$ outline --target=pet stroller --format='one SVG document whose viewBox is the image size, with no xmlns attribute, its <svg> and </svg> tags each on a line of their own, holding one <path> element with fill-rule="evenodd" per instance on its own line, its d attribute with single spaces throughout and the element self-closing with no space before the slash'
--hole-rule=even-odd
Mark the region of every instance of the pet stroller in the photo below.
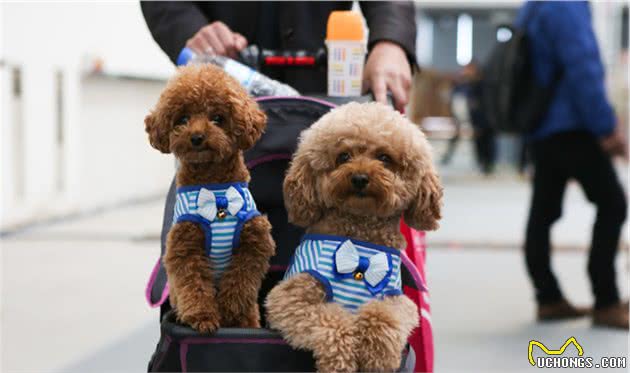
<svg viewBox="0 0 630 373">
<path fill-rule="evenodd" d="M 155 351 L 148 365 L 149 372 L 196 371 L 314 371 L 314 360 L 310 352 L 293 350 L 277 332 L 267 329 L 223 328 L 212 334 L 201 334 L 187 326 L 176 323 L 168 299 L 168 284 L 165 271 L 160 256 L 151 274 L 146 290 L 147 302 L 153 307 L 160 307 L 161 335 Z M 250 189 L 257 203 L 258 209 L 267 216 L 273 227 L 272 235 L 277 245 L 276 254 L 271 260 L 270 270 L 263 282 L 258 299 L 261 312 L 261 325 L 265 325 L 263 302 L 267 294 L 276 283 L 282 279 L 292 254 L 304 233 L 303 229 L 289 224 L 282 196 L 282 185 L 285 173 L 292 155 L 296 148 L 299 133 L 337 105 L 327 100 L 310 97 L 263 97 L 256 100 L 269 117 L 266 132 L 254 147 L 245 153 L 245 160 L 251 174 Z M 410 338 L 408 346 L 404 352 L 400 372 L 433 371 L 433 349 L 427 290 L 424 279 L 424 235 L 401 224 L 401 229 L 407 240 L 408 246 L 403 254 L 402 278 L 404 291 L 418 306 L 421 322 Z M 165 249 L 166 236 L 172 224 L 175 199 L 175 186 L 173 180 L 166 201 L 161 239 L 162 256 Z"/>
</svg>

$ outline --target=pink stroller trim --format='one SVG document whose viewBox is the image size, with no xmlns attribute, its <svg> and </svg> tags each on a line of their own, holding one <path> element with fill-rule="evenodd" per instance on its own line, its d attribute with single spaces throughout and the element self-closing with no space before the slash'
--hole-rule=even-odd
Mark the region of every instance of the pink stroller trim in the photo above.
<svg viewBox="0 0 630 373">
<path fill-rule="evenodd" d="M 157 302 L 153 303 L 151 299 L 151 292 L 159 270 L 160 264 L 160 259 L 159 257 L 153 269 L 147 284 L 145 291 L 145 296 L 148 303 L 150 307 L 155 308 L 161 306 L 165 302 L 168 297 L 169 293 L 169 286 L 168 282 L 166 283 L 161 296 Z"/>
</svg>

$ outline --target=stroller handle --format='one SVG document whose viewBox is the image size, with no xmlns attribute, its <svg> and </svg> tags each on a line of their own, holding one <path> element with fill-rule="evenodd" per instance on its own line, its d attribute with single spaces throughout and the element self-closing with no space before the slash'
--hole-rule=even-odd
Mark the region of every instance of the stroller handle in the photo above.
<svg viewBox="0 0 630 373">
<path fill-rule="evenodd" d="M 252 44 L 240 51 L 238 61 L 258 71 L 263 67 L 280 68 L 305 67 L 315 68 L 327 65 L 327 56 L 325 48 L 320 48 L 314 51 L 303 49 L 273 49 L 261 48 L 254 44 Z M 339 105 L 350 102 L 371 102 L 376 100 L 371 90 L 359 97 L 332 97 L 327 95 L 306 93 L 307 96 L 326 100 L 335 104 Z M 392 93 L 389 90 L 386 97 L 388 106 L 393 106 L 394 102 Z"/>
<path fill-rule="evenodd" d="M 272 49 L 262 48 L 255 44 L 248 46 L 239 52 L 239 61 L 257 70 L 263 67 L 270 67 L 285 68 L 290 67 L 315 68 L 327 65 L 327 56 L 325 48 L 320 48 L 316 50 L 298 49 Z"/>
</svg>

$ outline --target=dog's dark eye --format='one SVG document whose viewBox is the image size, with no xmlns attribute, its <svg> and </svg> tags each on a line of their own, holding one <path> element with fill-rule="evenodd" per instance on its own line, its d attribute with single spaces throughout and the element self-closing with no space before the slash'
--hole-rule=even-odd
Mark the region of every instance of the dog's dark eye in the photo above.
<svg viewBox="0 0 630 373">
<path fill-rule="evenodd" d="M 337 156 L 336 163 L 338 165 L 348 162 L 350 159 L 351 158 L 349 153 L 345 152 L 342 152 Z"/>
<path fill-rule="evenodd" d="M 189 120 L 189 116 L 185 115 L 184 115 L 180 117 L 175 121 L 175 126 L 185 125 L 187 124 Z"/>
<path fill-rule="evenodd" d="M 216 114 L 212 115 L 211 113 L 210 118 L 210 120 L 216 124 L 220 126 L 224 123 L 224 118 L 222 115 Z"/>
<path fill-rule="evenodd" d="M 379 154 L 378 156 L 377 154 L 377 159 L 383 163 L 386 164 L 390 164 L 392 163 L 392 159 L 389 155 L 385 154 Z"/>
</svg>

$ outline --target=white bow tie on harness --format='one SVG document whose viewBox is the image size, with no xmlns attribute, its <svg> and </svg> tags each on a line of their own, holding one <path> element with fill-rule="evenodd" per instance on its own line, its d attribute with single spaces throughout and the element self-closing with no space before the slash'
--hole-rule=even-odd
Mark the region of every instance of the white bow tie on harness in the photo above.
<svg viewBox="0 0 630 373">
<path fill-rule="evenodd" d="M 234 216 L 242 209 L 245 204 L 245 200 L 244 199 L 237 189 L 231 186 L 225 191 L 225 197 L 221 196 L 217 196 L 210 190 L 202 188 L 199 191 L 197 202 L 198 214 L 210 221 L 213 221 L 217 218 L 221 219 L 225 217 L 226 212 Z"/>
<path fill-rule="evenodd" d="M 356 280 L 364 279 L 367 284 L 372 287 L 377 287 L 387 276 L 391 269 L 389 259 L 386 253 L 381 252 L 368 258 L 361 257 L 356 248 L 349 239 L 339 246 L 334 257 L 336 270 L 339 274 L 348 276 L 353 275 Z"/>
</svg>

